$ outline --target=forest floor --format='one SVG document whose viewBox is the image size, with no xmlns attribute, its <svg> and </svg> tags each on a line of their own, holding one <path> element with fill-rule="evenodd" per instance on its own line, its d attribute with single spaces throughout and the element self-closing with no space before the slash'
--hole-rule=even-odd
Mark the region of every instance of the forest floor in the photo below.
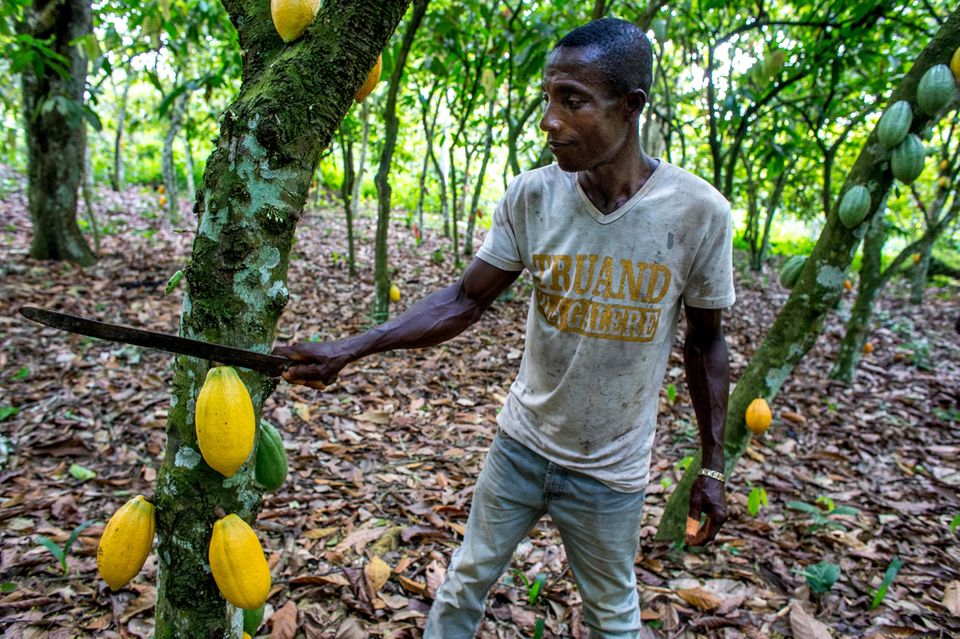
<svg viewBox="0 0 960 639">
<path fill-rule="evenodd" d="M 871 354 L 864 357 L 854 384 L 846 387 L 827 379 L 854 293 L 848 293 L 822 335 L 774 401 L 774 426 L 753 443 L 728 482 L 730 519 L 713 545 L 696 551 L 653 541 L 669 493 L 697 445 L 695 420 L 684 381 L 680 345 L 682 324 L 660 398 L 660 421 L 636 567 L 648 637 L 958 637 L 960 630 L 960 341 L 952 326 L 960 310 L 957 287 L 930 288 L 922 307 L 908 304 L 906 291 L 896 284 L 879 299 Z M 183 288 L 165 296 L 163 287 L 189 256 L 195 221 L 185 202 L 179 229 L 164 220 L 154 191 L 98 192 L 96 212 L 103 235 L 98 264 L 86 269 L 29 259 L 30 223 L 20 178 L 4 172 L 0 200 L 0 631 L 3 637 L 151 637 L 156 593 L 156 560 L 152 554 L 134 582 L 112 593 L 96 573 L 95 549 L 105 521 L 129 496 L 152 491 L 164 450 L 172 358 L 164 353 L 93 340 L 37 326 L 16 315 L 18 306 L 29 304 L 171 333 L 177 332 Z M 418 637 L 434 591 L 463 532 L 475 477 L 495 430 L 495 417 L 520 362 L 530 285 L 522 279 L 512 300 L 498 302 L 472 330 L 438 348 L 373 356 L 345 369 L 340 382 L 323 392 L 281 383 L 264 412 L 283 434 L 292 471 L 281 490 L 266 495 L 256 526 L 272 566 L 273 586 L 260 636 L 313 638 Z M 278 327 L 281 341 L 343 337 L 369 327 L 372 302 L 373 220 L 369 214 L 358 221 L 358 277 L 348 276 L 344 224 L 339 210 L 319 207 L 305 213 L 291 260 L 290 301 Z M 545 519 L 517 549 L 512 567 L 491 593 L 481 637 L 532 637 L 537 619 L 545 619 L 544 637 L 586 638 L 578 595 L 555 530 Z M 771 266 L 764 275 L 738 271 L 736 307 L 724 317 L 734 382 L 787 297 Z M 404 297 L 393 313 L 455 278 L 446 242 L 429 233 L 420 248 L 400 223 L 392 228 L 390 260 Z M 806 576 L 821 560 L 839 566 L 839 579 L 825 594 L 813 592 Z M 67 553 L 66 573 L 40 537 L 62 545 L 82 522 L 90 522 Z M 385 584 L 363 578 L 375 555 L 392 570 Z M 895 557 L 904 563 L 884 596 L 875 595 Z M 531 605 L 525 583 L 543 575 L 542 598 Z M 756 507 L 761 488 L 769 502 Z"/>
</svg>

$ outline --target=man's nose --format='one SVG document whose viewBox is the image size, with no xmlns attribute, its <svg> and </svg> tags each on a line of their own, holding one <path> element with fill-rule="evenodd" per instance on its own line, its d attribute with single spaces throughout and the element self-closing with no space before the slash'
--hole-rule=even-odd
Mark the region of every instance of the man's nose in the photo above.
<svg viewBox="0 0 960 639">
<path fill-rule="evenodd" d="M 548 103 L 540 120 L 539 127 L 541 130 L 548 133 L 557 130 L 559 125 L 559 121 L 555 114 L 552 106 Z"/>
</svg>

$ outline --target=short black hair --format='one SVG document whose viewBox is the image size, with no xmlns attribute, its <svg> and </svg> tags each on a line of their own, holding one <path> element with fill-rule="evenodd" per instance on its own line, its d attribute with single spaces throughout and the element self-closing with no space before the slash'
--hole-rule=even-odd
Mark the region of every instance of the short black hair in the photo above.
<svg viewBox="0 0 960 639">
<path fill-rule="evenodd" d="M 615 96 L 622 96 L 634 89 L 641 88 L 648 97 L 652 80 L 652 48 L 648 38 L 642 30 L 634 24 L 625 20 L 613 18 L 602 18 L 588 23 L 575 29 L 565 36 L 555 45 L 554 49 L 562 48 L 595 47 L 599 53 L 598 64 Z"/>
</svg>

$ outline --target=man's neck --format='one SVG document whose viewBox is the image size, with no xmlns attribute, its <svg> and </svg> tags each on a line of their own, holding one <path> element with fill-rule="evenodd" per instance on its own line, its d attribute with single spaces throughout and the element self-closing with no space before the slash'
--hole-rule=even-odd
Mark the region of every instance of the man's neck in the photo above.
<svg viewBox="0 0 960 639">
<path fill-rule="evenodd" d="M 626 163 L 610 164 L 598 167 L 588 171 L 577 173 L 577 179 L 585 194 L 599 211 L 605 215 L 614 212 L 625 204 L 642 188 L 659 164 L 659 160 L 652 158 L 641 150 Z"/>
</svg>

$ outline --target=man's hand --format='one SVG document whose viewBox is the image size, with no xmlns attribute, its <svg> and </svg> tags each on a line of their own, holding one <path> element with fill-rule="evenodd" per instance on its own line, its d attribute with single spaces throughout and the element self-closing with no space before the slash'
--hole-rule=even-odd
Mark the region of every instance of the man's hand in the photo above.
<svg viewBox="0 0 960 639">
<path fill-rule="evenodd" d="M 706 521 L 695 534 L 687 534 L 686 543 L 690 546 L 701 546 L 705 545 L 713 540 L 727 519 L 727 510 L 724 484 L 716 479 L 700 475 L 691 488 L 689 518 L 699 523 L 702 513 L 707 515 Z"/>
<path fill-rule="evenodd" d="M 328 385 L 336 381 L 338 374 L 349 361 L 342 353 L 336 342 L 318 343 L 307 342 L 288 346 L 277 347 L 273 350 L 273 354 L 289 358 L 298 363 L 285 370 L 282 377 L 290 383 L 303 385 L 322 390 Z"/>
</svg>

